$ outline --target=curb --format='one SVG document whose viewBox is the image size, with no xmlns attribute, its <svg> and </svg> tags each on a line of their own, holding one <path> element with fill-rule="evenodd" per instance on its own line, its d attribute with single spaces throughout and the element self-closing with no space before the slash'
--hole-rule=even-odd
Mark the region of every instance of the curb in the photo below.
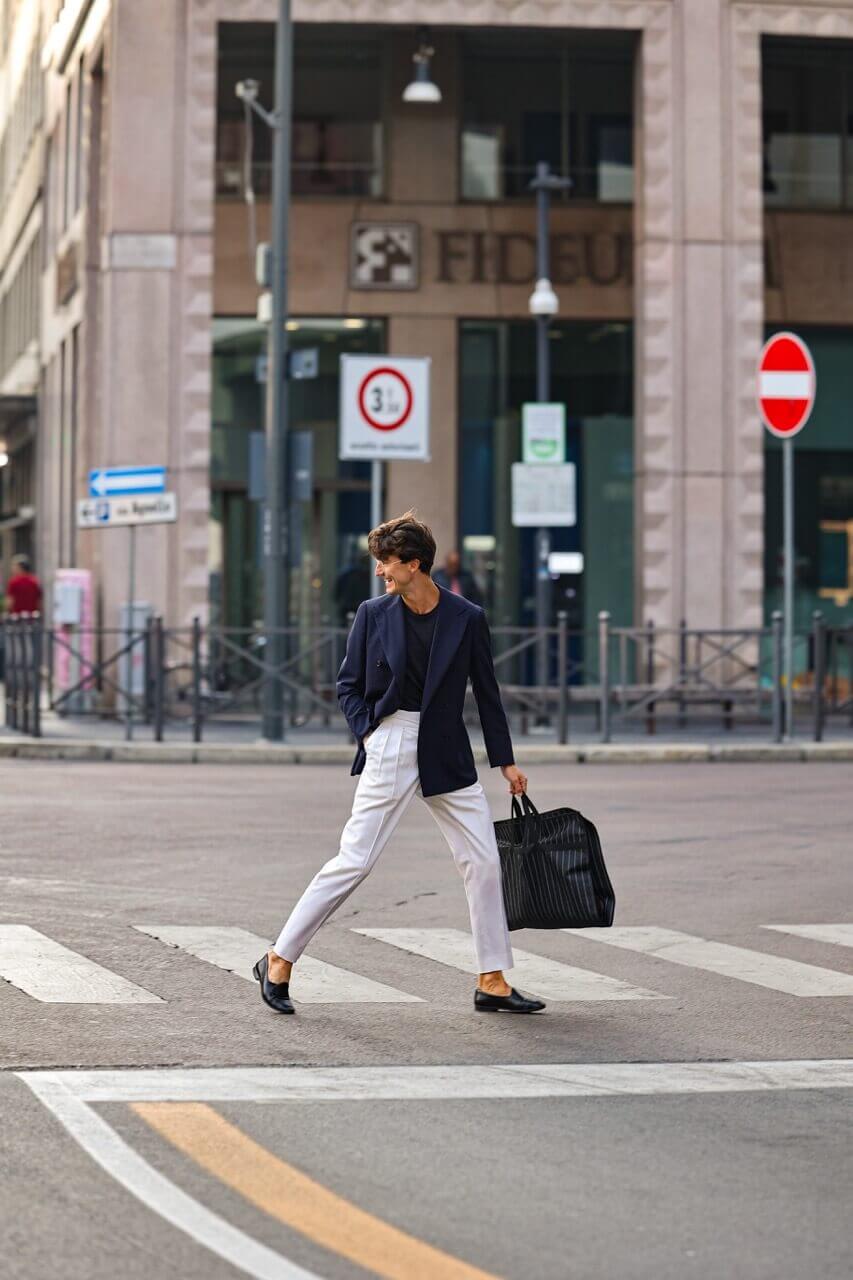
<svg viewBox="0 0 853 1280">
<path fill-rule="evenodd" d="M 294 746 L 258 743 L 241 745 L 143 742 L 69 741 L 58 739 L 25 739 L 0 737 L 0 759 L 84 762 L 183 764 L 227 764 L 256 765 L 317 764 L 351 765 L 355 746 Z M 853 742 L 835 743 L 774 743 L 599 744 L 573 745 L 541 744 L 519 748 L 525 768 L 537 764 L 630 764 L 711 763 L 853 762 Z M 473 748 L 477 765 L 489 764 L 484 748 Z"/>
</svg>

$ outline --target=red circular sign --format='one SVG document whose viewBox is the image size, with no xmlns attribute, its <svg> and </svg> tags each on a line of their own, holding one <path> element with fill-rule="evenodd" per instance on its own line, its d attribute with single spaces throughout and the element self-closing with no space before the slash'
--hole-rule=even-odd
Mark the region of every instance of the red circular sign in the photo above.
<svg viewBox="0 0 853 1280">
<path fill-rule="evenodd" d="M 784 332 L 771 337 L 763 348 L 759 364 L 759 384 L 758 391 L 759 407 L 764 424 L 771 433 L 782 438 L 789 438 L 798 433 L 805 425 L 813 408 L 816 390 L 815 368 L 809 348 L 796 334 Z"/>
<path fill-rule="evenodd" d="M 395 368 L 389 366 L 374 369 L 363 379 L 358 391 L 358 404 L 363 417 L 369 425 L 379 430 L 389 431 L 401 427 L 408 419 L 411 413 L 413 402 L 412 388 L 407 378 Z"/>
</svg>

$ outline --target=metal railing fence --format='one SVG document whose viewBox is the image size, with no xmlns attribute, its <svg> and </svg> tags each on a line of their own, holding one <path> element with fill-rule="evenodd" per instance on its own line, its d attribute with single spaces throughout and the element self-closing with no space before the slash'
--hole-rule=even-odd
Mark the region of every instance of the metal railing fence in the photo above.
<svg viewBox="0 0 853 1280">
<path fill-rule="evenodd" d="M 600 613 L 596 632 L 568 628 L 567 613 L 559 613 L 556 626 L 541 629 L 504 624 L 491 626 L 495 670 L 510 723 L 520 736 L 547 730 L 560 743 L 569 742 L 573 724 L 592 722 L 592 733 L 607 743 L 618 730 L 652 735 L 663 729 L 706 728 L 716 722 L 725 733 L 743 725 L 766 728 L 773 741 L 781 741 L 796 728 L 820 742 L 828 725 L 853 729 L 853 626 L 831 627 L 815 612 L 810 629 L 795 634 L 794 726 L 784 725 L 781 614 L 774 614 L 770 628 L 717 629 L 612 626 L 608 613 Z M 319 626 L 285 628 L 282 662 L 274 666 L 267 657 L 267 636 L 262 629 L 206 627 L 196 618 L 190 627 L 169 628 L 156 616 L 141 631 L 47 627 L 39 616 L 7 618 L 0 629 L 5 671 L 5 726 L 10 730 L 38 738 L 44 714 L 118 720 L 129 739 L 142 727 L 158 742 L 173 732 L 199 742 L 213 724 L 260 724 L 265 688 L 271 680 L 281 686 L 290 728 L 348 729 L 337 702 L 336 681 L 354 614 L 344 627 L 323 618 Z M 466 722 L 477 725 L 477 704 L 469 687 L 465 710 Z M 536 684 L 538 648 L 545 653 L 546 684 Z"/>
</svg>

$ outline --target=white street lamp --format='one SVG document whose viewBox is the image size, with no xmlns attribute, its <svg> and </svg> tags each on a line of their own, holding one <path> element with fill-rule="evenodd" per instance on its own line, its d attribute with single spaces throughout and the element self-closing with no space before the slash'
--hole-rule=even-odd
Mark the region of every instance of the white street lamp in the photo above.
<svg viewBox="0 0 853 1280">
<path fill-rule="evenodd" d="M 531 315 L 535 317 L 550 317 L 557 314 L 559 307 L 558 299 L 550 281 L 546 276 L 537 280 L 534 290 L 529 299 L 528 307 Z"/>
<path fill-rule="evenodd" d="M 435 50 L 428 44 L 424 35 L 421 39 L 417 51 L 413 54 L 414 72 L 413 78 L 406 87 L 403 94 L 403 101 L 410 103 L 433 104 L 441 102 L 442 98 L 441 89 L 431 80 L 430 67 L 431 59 Z"/>
</svg>

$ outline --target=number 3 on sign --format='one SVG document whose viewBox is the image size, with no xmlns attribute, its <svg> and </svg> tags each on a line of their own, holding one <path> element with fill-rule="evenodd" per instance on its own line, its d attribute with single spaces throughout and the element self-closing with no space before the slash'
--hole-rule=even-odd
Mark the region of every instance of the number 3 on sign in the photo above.
<svg viewBox="0 0 853 1280">
<path fill-rule="evenodd" d="M 374 369 L 362 382 L 359 391 L 359 407 L 364 419 L 371 427 L 385 431 L 392 431 L 403 426 L 411 416 L 413 401 L 412 388 L 407 378 L 397 370 L 391 367 Z"/>
</svg>

